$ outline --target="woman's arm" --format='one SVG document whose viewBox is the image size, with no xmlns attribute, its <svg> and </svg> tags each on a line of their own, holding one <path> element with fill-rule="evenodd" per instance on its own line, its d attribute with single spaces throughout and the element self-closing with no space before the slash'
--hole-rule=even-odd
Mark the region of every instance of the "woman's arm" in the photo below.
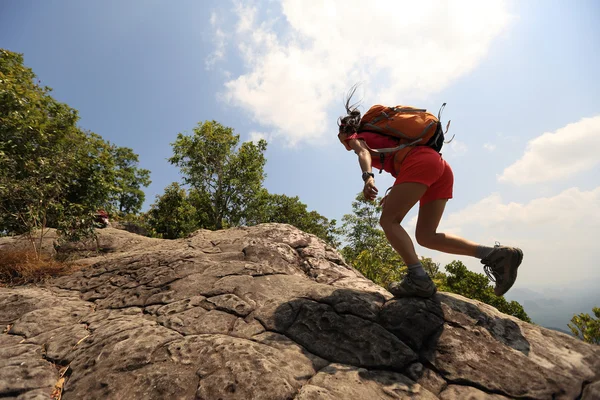
<svg viewBox="0 0 600 400">
<path fill-rule="evenodd" d="M 358 156 L 359 162 L 362 172 L 372 172 L 372 164 L 371 155 L 369 151 L 363 141 L 358 139 L 352 139 L 347 141 L 351 148 Z"/>
<path fill-rule="evenodd" d="M 372 173 L 372 164 L 371 155 L 368 149 L 362 140 L 352 139 L 348 141 L 349 146 L 353 149 L 358 156 L 360 166 L 362 171 Z M 369 177 L 365 182 L 363 190 L 363 193 L 366 199 L 370 200 L 374 200 L 377 196 L 378 190 L 375 186 L 374 179 L 373 177 Z"/>
</svg>

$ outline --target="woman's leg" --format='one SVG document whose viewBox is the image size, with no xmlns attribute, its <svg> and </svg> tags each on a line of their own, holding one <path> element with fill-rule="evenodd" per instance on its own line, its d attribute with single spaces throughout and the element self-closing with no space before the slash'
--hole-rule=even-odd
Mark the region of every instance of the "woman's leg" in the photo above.
<svg viewBox="0 0 600 400">
<path fill-rule="evenodd" d="M 447 253 L 470 256 L 480 258 L 486 272 L 489 277 L 494 277 L 495 286 L 494 291 L 497 296 L 502 296 L 511 288 L 517 277 L 517 270 L 522 261 L 523 256 L 522 249 L 504 246 L 486 247 L 454 235 L 436 232 L 442 216 L 447 200 L 443 199 L 437 199 L 420 206 L 416 231 L 417 242 L 422 246 Z"/>
<path fill-rule="evenodd" d="M 385 200 L 385 204 L 380 219 L 380 224 L 384 231 L 388 240 L 393 248 L 397 251 L 407 265 L 415 264 L 419 262 L 413 243 L 410 237 L 401 225 L 401 223 L 406 215 L 410 210 L 419 200 L 427 190 L 428 186 L 422 183 L 407 182 L 394 185 Z"/>
<path fill-rule="evenodd" d="M 409 268 L 409 272 L 401 282 L 392 282 L 387 289 L 396 297 L 418 296 L 428 298 L 432 296 L 437 290 L 433 282 L 423 269 L 417 255 L 410 237 L 401 225 L 401 223 L 406 215 L 427 190 L 428 186 L 422 183 L 406 182 L 394 185 L 387 197 L 380 220 L 381 225 L 392 247 L 397 251 Z"/>
<path fill-rule="evenodd" d="M 451 254 L 464 255 L 476 257 L 477 253 L 478 244 L 454 235 L 438 232 L 437 231 L 438 226 L 444 211 L 448 199 L 437 199 L 429 202 L 420 206 L 415 236 L 419 245 L 428 248 Z"/>
</svg>

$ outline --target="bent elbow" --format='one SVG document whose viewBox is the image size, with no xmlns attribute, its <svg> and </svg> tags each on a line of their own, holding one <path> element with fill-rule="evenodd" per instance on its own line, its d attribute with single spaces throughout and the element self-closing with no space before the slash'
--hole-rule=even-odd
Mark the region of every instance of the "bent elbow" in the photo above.
<svg viewBox="0 0 600 400">
<path fill-rule="evenodd" d="M 370 158 L 370 152 L 368 150 L 364 149 L 360 149 L 360 150 L 356 152 L 359 158 Z"/>
</svg>

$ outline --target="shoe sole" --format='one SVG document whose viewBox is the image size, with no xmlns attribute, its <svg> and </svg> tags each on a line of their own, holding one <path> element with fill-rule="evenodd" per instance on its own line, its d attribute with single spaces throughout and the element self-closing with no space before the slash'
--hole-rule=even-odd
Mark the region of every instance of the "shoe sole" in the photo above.
<svg viewBox="0 0 600 400">
<path fill-rule="evenodd" d="M 509 276 L 508 276 L 510 284 L 504 291 L 499 294 L 494 291 L 497 296 L 502 296 L 511 289 L 516 280 L 518 272 L 518 269 L 522 262 L 523 258 L 523 253 L 521 249 L 517 248 L 514 249 L 518 252 L 517 253 L 518 259 L 516 267 L 512 268 L 509 268 Z"/>
<path fill-rule="evenodd" d="M 410 294 L 403 294 L 399 295 L 395 294 L 390 290 L 388 289 L 392 295 L 396 298 L 418 297 L 423 298 L 429 298 L 433 296 L 437 291 L 437 287 L 434 287 L 433 292 L 430 294 L 422 294 L 418 293 Z"/>
</svg>

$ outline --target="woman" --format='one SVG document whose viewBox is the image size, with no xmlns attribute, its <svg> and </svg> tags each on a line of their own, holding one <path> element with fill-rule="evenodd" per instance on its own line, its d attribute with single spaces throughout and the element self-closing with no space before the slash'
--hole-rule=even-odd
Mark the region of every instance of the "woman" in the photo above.
<svg viewBox="0 0 600 400">
<path fill-rule="evenodd" d="M 384 202 L 380 223 L 389 242 L 408 266 L 408 273 L 402 281 L 391 283 L 387 289 L 396 297 L 418 296 L 423 297 L 431 297 L 437 289 L 420 262 L 411 239 L 401 224 L 407 213 L 419 200 L 420 204 L 415 235 L 417 241 L 421 246 L 451 254 L 465 255 L 480 258 L 488 277 L 495 282 L 495 294 L 502 297 L 514 284 L 523 255 L 521 249 L 497 245 L 493 247 L 483 246 L 454 235 L 436 232 L 448 199 L 452 198 L 453 174 L 451 167 L 438 152 L 427 146 L 414 146 L 402 162 L 393 185 Z M 340 118 L 338 138 L 348 151 L 352 150 L 357 154 L 362 173 L 364 184 L 363 192 L 366 199 L 374 200 L 378 194 L 372 168 L 382 169 L 394 175 L 393 157 L 387 157 L 382 166 L 378 157 L 371 157 L 370 149 L 388 148 L 397 146 L 397 139 L 376 133 L 360 131 L 361 114 L 354 105 L 350 106 L 352 91 L 345 104 L 347 115 Z"/>
</svg>

